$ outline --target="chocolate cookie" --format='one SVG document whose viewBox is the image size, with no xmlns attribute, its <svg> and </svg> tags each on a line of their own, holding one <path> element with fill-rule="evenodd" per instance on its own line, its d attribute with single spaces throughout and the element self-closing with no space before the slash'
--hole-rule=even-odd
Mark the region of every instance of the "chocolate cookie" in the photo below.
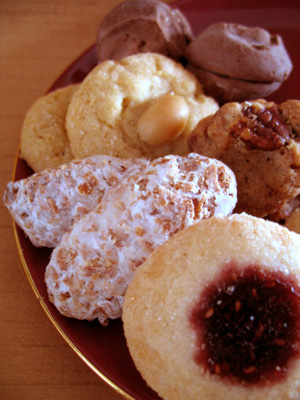
<svg viewBox="0 0 300 400">
<path fill-rule="evenodd" d="M 127 0 L 118 5 L 106 15 L 99 26 L 97 38 L 97 52 L 99 61 L 103 61 L 109 59 L 120 59 L 137 53 L 156 52 L 178 60 L 184 56 L 188 44 L 191 40 L 193 36 L 189 23 L 184 16 L 178 9 L 169 7 L 168 5 L 156 0 Z"/>
<path fill-rule="evenodd" d="M 223 103 L 231 101 L 241 101 L 249 99 L 264 98 L 279 88 L 283 81 L 287 79 L 292 69 L 292 63 L 280 35 L 273 35 L 261 28 L 255 27 L 247 27 L 242 25 L 226 23 L 218 23 L 210 26 L 199 34 L 190 44 L 187 49 L 186 56 L 190 69 L 200 80 L 208 94 L 213 96 Z"/>
</svg>

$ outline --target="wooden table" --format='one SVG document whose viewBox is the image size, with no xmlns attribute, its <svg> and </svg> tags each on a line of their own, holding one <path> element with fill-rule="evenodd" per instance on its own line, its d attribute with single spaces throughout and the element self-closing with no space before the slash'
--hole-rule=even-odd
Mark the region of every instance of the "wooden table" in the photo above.
<svg viewBox="0 0 300 400">
<path fill-rule="evenodd" d="M 64 69 L 77 57 L 95 41 L 98 24 L 106 13 L 121 0 L 0 0 L 0 80 L 1 190 L 2 195 L 6 184 L 11 179 L 15 156 L 17 151 L 22 123 L 26 112 L 35 100 L 43 95 Z M 25 275 L 18 255 L 13 233 L 11 218 L 1 202 L 1 216 L 0 233 L 2 250 L 0 256 L 0 400 L 48 400 L 121 399 L 120 395 L 106 384 L 84 364 L 65 342 L 48 319 L 36 298 Z"/>
</svg>

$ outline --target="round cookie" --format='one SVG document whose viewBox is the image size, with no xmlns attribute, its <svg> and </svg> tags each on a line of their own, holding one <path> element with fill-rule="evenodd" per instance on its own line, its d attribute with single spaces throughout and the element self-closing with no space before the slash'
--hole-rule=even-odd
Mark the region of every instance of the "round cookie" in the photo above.
<svg viewBox="0 0 300 400">
<path fill-rule="evenodd" d="M 203 30 L 189 45 L 186 52 L 188 66 L 204 86 L 207 93 L 215 97 L 222 103 L 233 101 L 241 101 L 249 99 L 262 98 L 277 90 L 290 74 L 292 69 L 292 63 L 280 35 L 273 35 L 264 29 L 257 27 L 249 27 L 232 23 L 216 23 Z"/>
<path fill-rule="evenodd" d="M 129 349 L 136 366 L 148 384 L 165 400 L 197 399 L 216 400 L 249 400 L 298 399 L 300 395 L 300 251 L 300 236 L 272 222 L 243 214 L 221 218 L 211 217 L 181 231 L 155 250 L 137 271 L 126 293 L 123 308 L 124 331 Z"/>
<path fill-rule="evenodd" d="M 132 55 L 119 61 L 105 61 L 97 66 L 85 79 L 71 101 L 67 114 L 66 121 L 67 131 L 74 156 L 80 158 L 96 154 L 105 154 L 125 158 L 147 156 L 153 158 L 172 153 L 183 155 L 188 152 L 187 139 L 190 132 L 202 118 L 215 112 L 219 108 L 215 100 L 204 95 L 202 88 L 196 78 L 178 63 L 162 55 L 150 53 Z M 167 95 L 175 95 L 184 99 L 188 105 L 189 114 L 180 136 L 164 144 L 155 145 L 151 144 L 141 138 L 140 119 L 157 101 Z M 158 116 L 162 117 L 163 112 Z"/>
<path fill-rule="evenodd" d="M 65 126 L 65 120 L 68 107 L 72 97 L 78 88 L 78 85 L 71 85 L 64 88 L 56 90 L 40 98 L 32 105 L 27 114 L 24 121 L 21 133 L 20 155 L 36 173 L 47 168 L 54 168 L 70 161 L 74 158 L 72 153 Z"/>
<path fill-rule="evenodd" d="M 300 193 L 300 132 L 298 120 L 300 109 L 300 101 L 294 100 L 289 100 L 279 105 L 263 100 L 255 100 L 241 103 L 233 102 L 224 104 L 216 114 L 201 121 L 191 135 L 189 141 L 190 151 L 221 160 L 232 169 L 236 176 L 238 188 L 238 201 L 235 212 L 245 212 L 260 217 L 268 217 L 276 221 L 285 220 L 294 207 L 294 200 Z"/>
<path fill-rule="evenodd" d="M 108 59 L 120 59 L 130 55 L 138 53 L 155 52 L 165 55 L 176 60 L 183 58 L 187 45 L 192 39 L 193 35 L 189 23 L 183 14 L 177 8 L 172 8 L 168 5 L 156 0 L 127 0 L 119 4 L 106 15 L 99 26 L 97 37 L 97 50 L 98 60 L 101 62 Z"/>
</svg>

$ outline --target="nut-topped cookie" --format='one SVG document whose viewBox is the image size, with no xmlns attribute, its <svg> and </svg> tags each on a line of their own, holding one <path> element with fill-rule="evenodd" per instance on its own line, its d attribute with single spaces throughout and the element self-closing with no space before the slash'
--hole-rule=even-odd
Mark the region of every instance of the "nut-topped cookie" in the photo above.
<svg viewBox="0 0 300 400">
<path fill-rule="evenodd" d="M 300 236 L 275 223 L 243 214 L 220 218 L 212 217 L 187 228 L 175 235 L 151 254 L 136 273 L 125 295 L 122 317 L 125 335 L 130 352 L 137 368 L 150 387 L 166 400 L 216 400 L 294 400 L 300 398 Z"/>
<path fill-rule="evenodd" d="M 162 55 L 151 53 L 133 55 L 118 61 L 106 61 L 98 65 L 84 80 L 69 106 L 66 120 L 67 132 L 70 141 L 73 154 L 79 158 L 97 154 L 104 154 L 126 158 L 146 156 L 154 158 L 168 154 L 178 154 L 183 155 L 188 152 L 187 139 L 190 133 L 201 119 L 215 112 L 219 108 L 215 100 L 205 95 L 201 86 L 195 77 L 176 62 Z"/>
<path fill-rule="evenodd" d="M 299 124 L 300 102 L 296 100 L 289 100 L 279 105 L 263 100 L 257 100 L 240 103 L 235 102 L 224 104 L 215 115 L 200 122 L 189 139 L 189 147 L 191 151 L 195 151 L 210 157 L 218 158 L 230 167 L 236 175 L 238 187 L 238 195 L 237 212 L 245 211 L 253 215 L 261 217 L 269 217 L 275 220 L 285 219 L 292 210 L 292 204 L 300 192 L 300 133 Z"/>
</svg>

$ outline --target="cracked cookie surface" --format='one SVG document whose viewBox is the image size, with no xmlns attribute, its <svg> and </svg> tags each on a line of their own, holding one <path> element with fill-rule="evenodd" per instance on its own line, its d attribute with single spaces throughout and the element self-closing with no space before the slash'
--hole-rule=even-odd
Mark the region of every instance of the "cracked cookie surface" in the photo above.
<svg viewBox="0 0 300 400">
<path fill-rule="evenodd" d="M 153 158 L 172 153 L 182 155 L 188 153 L 187 142 L 187 137 L 201 119 L 215 112 L 218 108 L 217 102 L 204 94 L 202 87 L 194 76 L 187 71 L 178 63 L 164 56 L 153 53 L 147 53 L 130 56 L 118 61 L 106 61 L 98 65 L 86 78 L 70 104 L 67 115 L 67 131 L 71 144 L 73 154 L 79 158 L 101 153 L 124 158 L 147 156 Z M 150 145 L 141 139 L 137 129 L 137 125 L 140 118 L 156 101 L 167 94 L 173 94 L 184 98 L 189 107 L 189 117 L 181 134 L 175 141 L 158 146 Z"/>
</svg>

